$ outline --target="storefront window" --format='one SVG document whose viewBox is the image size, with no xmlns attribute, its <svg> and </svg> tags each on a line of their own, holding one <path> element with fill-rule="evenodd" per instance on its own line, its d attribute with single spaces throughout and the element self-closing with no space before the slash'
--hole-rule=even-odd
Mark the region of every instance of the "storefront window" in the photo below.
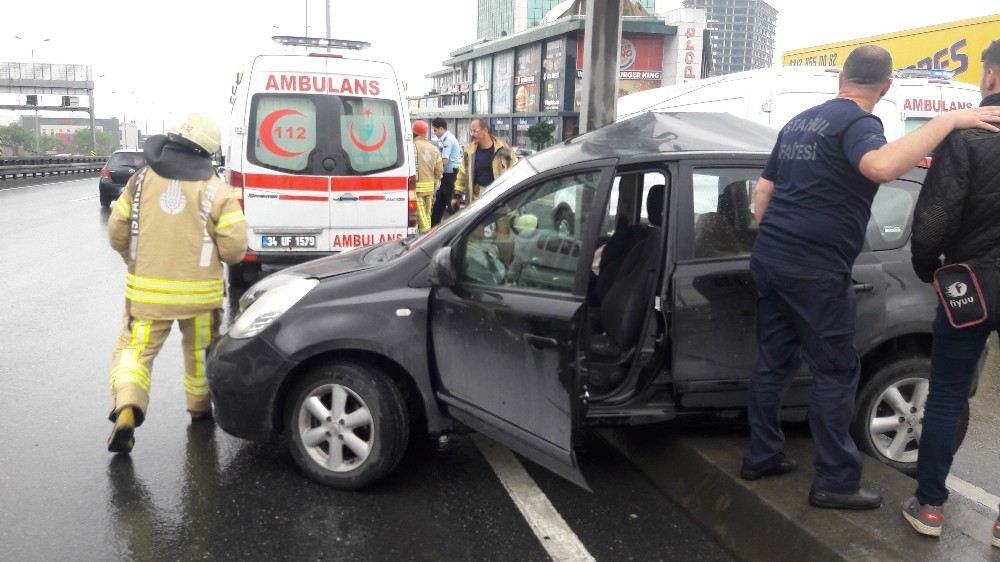
<svg viewBox="0 0 1000 562">
<path fill-rule="evenodd" d="M 538 93 L 539 83 L 539 69 L 541 45 L 536 44 L 517 51 L 517 66 L 514 81 L 515 92 L 514 97 L 514 113 L 520 113 L 538 112 L 539 104 L 539 97 Z"/>
<path fill-rule="evenodd" d="M 512 113 L 512 101 L 511 94 L 513 85 L 514 51 L 508 51 L 494 56 L 493 67 L 492 95 L 493 99 L 493 113 Z"/>
<path fill-rule="evenodd" d="M 563 76 L 565 64 L 565 40 L 561 38 L 556 40 L 550 41 L 545 44 L 545 57 L 543 61 L 543 111 L 558 111 L 562 109 Z"/>
<path fill-rule="evenodd" d="M 535 147 L 528 135 L 528 129 L 536 122 L 536 118 L 522 117 L 514 117 L 516 132 L 515 145 L 521 147 L 534 149 Z"/>
<path fill-rule="evenodd" d="M 511 133 L 511 122 L 510 118 L 492 118 L 490 125 L 491 133 L 497 138 L 509 145 L 513 144 Z"/>
</svg>

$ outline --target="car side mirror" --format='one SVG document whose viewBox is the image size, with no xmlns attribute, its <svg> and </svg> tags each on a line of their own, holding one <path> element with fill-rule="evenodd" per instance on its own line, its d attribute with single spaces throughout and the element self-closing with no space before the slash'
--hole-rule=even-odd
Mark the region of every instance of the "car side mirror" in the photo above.
<svg viewBox="0 0 1000 562">
<path fill-rule="evenodd" d="M 431 259 L 429 273 L 429 278 L 432 285 L 442 287 L 449 287 L 456 284 L 457 278 L 452 262 L 452 247 L 444 247 L 436 250 Z"/>
</svg>

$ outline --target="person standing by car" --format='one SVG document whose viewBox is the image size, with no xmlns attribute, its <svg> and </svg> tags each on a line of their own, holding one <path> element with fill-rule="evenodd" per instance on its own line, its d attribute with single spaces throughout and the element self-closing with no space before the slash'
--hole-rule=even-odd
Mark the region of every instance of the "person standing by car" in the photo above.
<svg viewBox="0 0 1000 562">
<path fill-rule="evenodd" d="M 855 344 L 855 298 L 851 274 L 853 263 L 861 251 L 874 195 L 880 183 L 891 181 L 910 168 L 956 128 L 980 127 L 996 131 L 990 123 L 1000 121 L 1000 111 L 975 108 L 941 114 L 919 129 L 889 144 L 885 140 L 881 121 L 870 112 L 891 86 L 892 61 L 888 51 L 876 45 L 863 45 L 851 51 L 840 74 L 838 97 L 796 115 L 782 130 L 755 189 L 755 216 L 759 226 L 749 265 L 756 284 L 758 357 L 748 390 L 749 443 L 744 452 L 741 476 L 749 480 L 790 472 L 796 468 L 795 460 L 784 457 L 779 415 L 782 399 L 800 365 L 800 350 L 812 373 L 809 423 L 816 446 L 815 475 L 808 502 L 821 508 L 870 509 L 881 506 L 881 496 L 860 487 L 861 459 L 849 432 L 860 370 Z"/>
<path fill-rule="evenodd" d="M 416 120 L 412 126 L 416 156 L 416 169 L 417 173 L 416 190 L 418 229 L 421 233 L 428 231 L 431 227 L 432 220 L 431 213 L 435 188 L 441 180 L 443 173 L 443 165 L 441 156 L 437 147 L 427 139 L 428 127 L 426 121 Z"/>
<path fill-rule="evenodd" d="M 137 172 L 128 182 L 113 208 L 108 224 L 110 243 L 127 263 L 126 304 L 123 327 L 114 352 L 110 380 L 113 404 L 109 419 L 115 424 L 108 441 L 109 452 L 129 453 L 134 445 L 134 429 L 143 423 L 148 406 L 152 364 L 175 319 L 180 326 L 185 363 L 184 384 L 188 411 L 194 421 L 212 416 L 204 370 L 206 348 L 218 335 L 218 324 L 225 291 L 221 261 L 231 264 L 241 261 L 247 248 L 247 230 L 244 215 L 232 190 L 217 175 L 209 157 L 220 148 L 220 133 L 210 119 L 195 113 L 185 115 L 164 134 L 148 138 L 143 148 L 148 165 Z"/>
<path fill-rule="evenodd" d="M 441 155 L 443 159 L 443 174 L 440 185 L 435 196 L 431 216 L 431 226 L 435 226 L 442 220 L 446 206 L 451 202 L 454 189 L 457 171 L 461 161 L 461 148 L 455 136 L 447 130 L 447 123 L 443 118 L 438 117 L 432 120 L 433 132 L 438 138 L 441 145 Z"/>
<path fill-rule="evenodd" d="M 458 173 L 452 203 L 453 208 L 459 204 L 459 196 L 466 192 L 466 204 L 471 204 L 481 193 L 483 189 L 489 185 L 505 171 L 517 163 L 518 158 L 512 149 L 491 134 L 485 119 L 475 118 L 470 121 L 470 134 L 472 142 L 465 149 Z"/>
<path fill-rule="evenodd" d="M 952 132 L 935 151 L 932 164 L 915 208 L 912 241 L 912 262 L 915 273 L 923 282 L 932 283 L 936 271 L 942 264 L 940 256 L 944 255 L 944 263 L 967 263 L 974 269 L 986 301 L 989 316 L 986 322 L 964 328 L 953 328 L 943 307 L 939 307 L 934 325 L 930 384 L 924 412 L 917 467 L 917 486 L 915 494 L 902 505 L 903 515 L 918 533 L 940 537 L 944 516 L 942 507 L 949 495 L 945 482 L 953 460 L 958 421 L 967 405 L 976 367 L 991 332 L 1000 327 L 998 320 L 1000 293 L 1000 135 L 978 130 Z M 1000 106 L 1000 40 L 996 40 L 984 51 L 981 81 L 982 107 Z M 992 545 L 1000 548 L 1000 522 L 1000 518 L 994 526 Z"/>
</svg>

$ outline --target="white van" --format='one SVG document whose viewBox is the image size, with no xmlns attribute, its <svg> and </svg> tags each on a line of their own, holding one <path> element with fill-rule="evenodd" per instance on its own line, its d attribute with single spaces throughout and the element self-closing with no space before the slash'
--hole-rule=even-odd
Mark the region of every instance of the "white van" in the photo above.
<svg viewBox="0 0 1000 562">
<path fill-rule="evenodd" d="M 233 92 L 230 140 L 226 161 L 228 181 L 241 195 L 249 230 L 249 249 L 244 263 L 230 269 L 230 283 L 237 285 L 253 282 L 262 266 L 281 266 L 406 236 L 416 233 L 415 169 L 411 129 L 402 86 L 391 64 L 343 56 L 344 49 L 367 48 L 367 43 L 308 38 L 276 37 L 277 42 L 290 46 L 331 47 L 338 50 L 257 56 L 238 78 Z"/>
<path fill-rule="evenodd" d="M 839 68 L 807 67 L 780 67 L 741 72 L 633 93 L 619 98 L 617 106 L 618 121 L 646 111 L 697 111 L 726 112 L 779 129 L 798 113 L 835 97 L 838 91 Z M 979 88 L 970 84 L 950 80 L 932 72 L 900 71 L 888 93 L 875 107 L 874 112 L 883 122 L 886 138 L 891 141 L 911 131 L 942 112 L 977 106 L 981 99 Z"/>
</svg>

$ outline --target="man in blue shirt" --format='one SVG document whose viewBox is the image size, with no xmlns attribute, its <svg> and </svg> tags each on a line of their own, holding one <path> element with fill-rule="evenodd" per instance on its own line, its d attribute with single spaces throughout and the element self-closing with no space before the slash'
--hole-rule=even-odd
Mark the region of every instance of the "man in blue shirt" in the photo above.
<svg viewBox="0 0 1000 562">
<path fill-rule="evenodd" d="M 800 363 L 800 352 L 812 372 L 809 423 L 816 444 L 815 477 L 808 499 L 812 505 L 826 508 L 869 509 L 881 506 L 881 496 L 860 488 L 861 458 L 849 432 L 859 374 L 859 361 L 854 347 L 855 303 L 851 274 L 853 264 L 862 247 L 872 201 L 879 184 L 895 179 L 928 154 L 954 129 L 974 127 L 996 130 L 990 123 L 1000 121 L 1000 111 L 978 108 L 946 113 L 897 141 L 886 143 L 881 121 L 870 112 L 891 86 L 892 58 L 884 48 L 867 44 L 851 52 L 840 75 L 838 97 L 797 115 L 783 129 L 755 189 L 755 217 L 760 225 L 749 265 L 757 287 L 758 358 L 748 391 L 748 415 L 752 436 L 743 456 L 741 476 L 749 480 L 791 472 L 798 465 L 782 453 L 783 438 L 779 416 L 783 397 Z"/>
<path fill-rule="evenodd" d="M 456 177 L 461 158 L 461 148 L 455 136 L 447 130 L 447 122 L 439 117 L 432 120 L 433 131 L 441 144 L 441 152 L 444 162 L 444 173 L 433 204 L 431 216 L 431 226 L 437 225 L 441 221 L 446 207 L 452 200 Z"/>
</svg>

